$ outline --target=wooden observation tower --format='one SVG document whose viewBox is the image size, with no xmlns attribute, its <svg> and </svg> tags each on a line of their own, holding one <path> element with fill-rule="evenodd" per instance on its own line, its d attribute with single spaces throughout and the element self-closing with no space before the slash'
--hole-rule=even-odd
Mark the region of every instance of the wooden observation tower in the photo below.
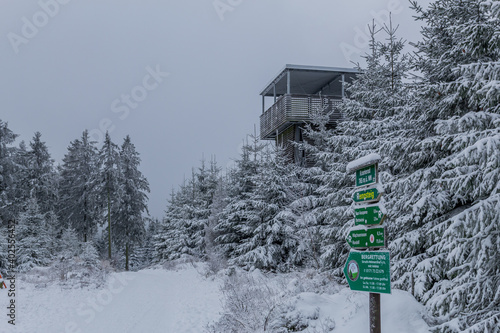
<svg viewBox="0 0 500 333">
<path fill-rule="evenodd" d="M 307 163 L 305 153 L 293 146 L 292 141 L 299 142 L 304 141 L 303 130 L 303 125 L 311 121 L 314 113 L 323 112 L 330 115 L 328 125 L 333 126 L 343 117 L 335 108 L 345 96 L 345 82 L 350 82 L 359 71 L 355 69 L 346 68 L 292 65 L 287 64 L 265 88 L 261 93 L 262 99 L 262 114 L 260 118 L 260 136 L 262 140 L 275 140 L 277 144 L 284 147 L 291 161 L 301 164 Z M 269 96 L 273 104 L 267 108 L 265 103 L 269 103 Z"/>
</svg>

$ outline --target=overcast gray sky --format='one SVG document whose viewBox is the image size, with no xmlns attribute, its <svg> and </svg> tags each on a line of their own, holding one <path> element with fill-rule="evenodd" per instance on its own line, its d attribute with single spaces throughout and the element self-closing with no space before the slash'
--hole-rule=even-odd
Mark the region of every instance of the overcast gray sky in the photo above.
<svg viewBox="0 0 500 333">
<path fill-rule="evenodd" d="M 406 0 L 365 0 L 343 1 L 321 0 L 193 0 L 189 1 L 117 0 L 0 0 L 0 102 L 0 117 L 23 140 L 30 141 L 35 131 L 40 131 L 54 159 L 59 163 L 66 152 L 67 146 L 87 128 L 97 140 L 107 128 L 114 142 L 120 145 L 128 133 L 142 156 L 141 169 L 150 182 L 150 211 L 153 216 L 162 217 L 170 191 L 191 175 L 191 167 L 198 167 L 203 154 L 208 159 L 214 154 L 223 169 L 238 156 L 242 140 L 258 124 L 261 111 L 260 90 L 287 64 L 350 67 L 367 49 L 365 26 L 374 18 L 380 22 L 387 20 L 387 13 L 392 10 L 394 23 L 400 24 L 399 35 L 409 40 L 419 39 L 419 23 L 414 22 Z"/>
</svg>

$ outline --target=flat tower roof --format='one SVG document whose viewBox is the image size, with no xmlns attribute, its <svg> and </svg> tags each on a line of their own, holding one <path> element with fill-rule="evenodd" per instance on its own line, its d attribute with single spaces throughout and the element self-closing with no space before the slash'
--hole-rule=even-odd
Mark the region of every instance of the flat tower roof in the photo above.
<svg viewBox="0 0 500 333">
<path fill-rule="evenodd" d="M 324 87 L 344 74 L 353 77 L 360 72 L 354 68 L 328 67 L 322 66 L 310 66 L 287 64 L 269 84 L 262 91 L 259 95 L 266 96 L 282 95 L 287 93 L 288 78 L 287 77 L 290 72 L 290 93 L 307 94 L 316 94 Z"/>
</svg>

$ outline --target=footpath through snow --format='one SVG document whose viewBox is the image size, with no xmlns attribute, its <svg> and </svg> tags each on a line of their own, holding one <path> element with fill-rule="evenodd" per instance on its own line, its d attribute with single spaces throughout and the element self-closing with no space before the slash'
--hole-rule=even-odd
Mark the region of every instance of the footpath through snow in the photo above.
<svg viewBox="0 0 500 333">
<path fill-rule="evenodd" d="M 2 310 L 0 332 L 5 333 L 74 333 L 115 333 L 150 333 L 183 332 L 201 333 L 209 322 L 217 319 L 221 310 L 221 304 L 219 300 L 219 282 L 203 278 L 193 266 L 187 266 L 176 271 L 150 269 L 137 272 L 116 273 L 110 277 L 106 288 L 96 290 L 76 289 L 63 289 L 55 284 L 44 288 L 36 288 L 31 284 L 20 282 L 18 291 L 15 328 L 7 324 L 5 307 L 7 296 L 0 293 Z"/>
</svg>

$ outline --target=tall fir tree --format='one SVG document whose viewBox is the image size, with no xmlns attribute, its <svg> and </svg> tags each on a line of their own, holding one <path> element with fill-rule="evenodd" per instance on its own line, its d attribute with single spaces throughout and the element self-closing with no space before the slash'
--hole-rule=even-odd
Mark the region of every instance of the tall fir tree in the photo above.
<svg viewBox="0 0 500 333">
<path fill-rule="evenodd" d="M 102 215 L 103 205 L 98 199 L 98 181 L 99 171 L 97 157 L 97 149 L 94 141 L 91 141 L 88 131 L 84 130 L 81 139 L 77 139 L 71 142 L 62 164 L 59 169 L 59 192 L 58 213 L 62 227 L 72 226 L 79 236 L 80 240 L 85 241 L 92 239 L 97 231 L 98 224 Z"/>
<path fill-rule="evenodd" d="M 33 197 L 32 184 L 30 177 L 30 154 L 24 140 L 19 143 L 18 147 L 13 149 L 11 159 L 13 163 L 15 172 L 14 181 L 9 188 L 9 192 L 12 197 L 11 204 L 11 208 L 12 212 L 18 214 L 26 209 L 28 200 Z"/>
<path fill-rule="evenodd" d="M 383 167 L 383 180 L 391 180 L 390 164 L 400 159 L 405 145 L 409 145 L 411 135 L 406 130 L 412 126 L 406 123 L 403 116 L 409 96 L 407 86 L 404 82 L 410 66 L 408 57 L 403 54 L 404 41 L 396 37 L 397 27 L 393 27 L 391 19 L 388 25 L 380 28 L 373 23 L 369 26 L 370 36 L 370 52 L 365 56 L 367 68 L 359 68 L 359 73 L 355 79 L 347 85 L 347 96 L 339 107 L 339 111 L 344 114 L 344 119 L 334 128 L 327 128 L 328 115 L 319 109 L 312 124 L 306 127 L 305 136 L 307 141 L 303 146 L 307 153 L 314 155 L 315 166 L 306 171 L 302 170 L 306 195 L 292 204 L 302 212 L 297 222 L 301 225 L 298 231 L 303 241 L 302 246 L 307 249 L 306 253 L 314 265 L 334 270 L 339 277 L 343 276 L 342 269 L 348 250 L 345 238 L 352 221 L 352 193 L 354 181 L 353 176 L 345 173 L 345 166 L 351 161 L 367 154 L 399 146 L 399 150 L 395 149 L 393 156 L 388 156 Z M 385 40 L 378 40 L 381 33 L 385 34 Z"/>
<path fill-rule="evenodd" d="M 14 161 L 14 156 L 16 152 L 16 148 L 12 146 L 17 136 L 17 135 L 8 128 L 8 124 L 0 120 L 0 217 L 5 225 L 9 219 L 15 218 L 19 210 L 14 207 L 15 196 L 13 187 L 15 183 L 16 179 L 15 175 L 17 171 Z"/>
<path fill-rule="evenodd" d="M 19 220 L 16 232 L 18 241 L 16 245 L 17 250 L 17 270 L 20 272 L 26 272 L 38 266 L 47 266 L 52 259 L 50 251 L 51 237 L 47 231 L 47 223 L 37 204 L 35 198 L 29 200 L 25 211 L 19 214 L 18 220 Z"/>
<path fill-rule="evenodd" d="M 294 171 L 295 165 L 289 163 L 286 153 L 281 147 L 277 146 L 272 153 L 268 150 L 258 167 L 257 172 L 251 179 L 255 186 L 247 200 L 248 205 L 246 209 L 247 213 L 254 217 L 244 222 L 249 234 L 248 238 L 242 240 L 235 250 L 236 257 L 232 261 L 242 266 L 249 268 L 255 267 L 261 269 L 287 271 L 296 263 L 295 259 L 302 256 L 296 256 L 299 242 L 294 225 L 295 225 L 296 213 L 290 208 L 289 204 L 296 199 L 292 186 L 295 175 Z"/>
<path fill-rule="evenodd" d="M 436 332 L 486 332 L 497 328 L 500 320 L 499 259 L 500 242 L 498 235 L 500 179 L 500 136 L 498 79 L 500 71 L 500 44 L 498 6 L 496 2 L 479 0 L 455 1 L 437 0 L 425 10 L 413 2 L 418 18 L 426 23 L 422 31 L 423 39 L 417 46 L 421 59 L 417 67 L 424 75 L 415 107 L 415 115 L 429 123 L 430 132 L 427 138 L 416 145 L 419 153 L 426 156 L 427 166 L 414 173 L 413 181 L 419 180 L 419 187 L 413 194 L 413 211 L 402 218 L 422 227 L 419 233 L 427 235 L 421 245 L 426 250 L 414 265 L 417 274 L 416 293 L 442 323 L 434 328 Z"/>
<path fill-rule="evenodd" d="M 155 240 L 154 238 L 158 233 L 160 222 L 158 218 L 148 217 L 146 219 L 146 233 L 144 237 L 140 248 L 136 251 L 137 255 L 136 256 L 137 260 L 136 264 L 132 259 L 131 267 L 138 269 L 151 266 L 155 261 Z"/>
<path fill-rule="evenodd" d="M 101 223 L 106 226 L 106 232 L 108 247 L 108 258 L 112 259 L 112 243 L 118 241 L 118 238 L 113 236 L 113 230 L 116 219 L 114 218 L 120 209 L 120 202 L 123 191 L 122 183 L 123 179 L 120 162 L 119 149 L 117 145 L 113 143 L 108 132 L 106 132 L 105 139 L 101 148 L 98 153 L 98 159 L 99 173 L 97 179 L 97 184 L 96 188 L 99 204 L 105 207 L 101 219 Z"/>
<path fill-rule="evenodd" d="M 147 205 L 149 186 L 148 181 L 139 170 L 140 158 L 129 136 L 127 135 L 121 147 L 119 155 L 120 184 L 117 184 L 120 188 L 119 202 L 116 211 L 113 215 L 113 219 L 115 223 L 113 235 L 115 239 L 115 243 L 125 249 L 126 263 L 125 268 L 129 271 L 129 255 L 133 248 L 140 248 L 141 242 L 145 235 L 144 214 L 148 212 Z"/>
<path fill-rule="evenodd" d="M 195 255 L 192 251 L 192 245 L 188 230 L 193 217 L 192 210 L 192 187 L 184 183 L 177 192 L 172 191 L 171 197 L 166 210 L 165 215 L 158 228 L 158 232 L 155 238 L 155 260 L 158 261 L 172 260 L 180 258 L 183 255 Z"/>
<path fill-rule="evenodd" d="M 191 243 L 197 256 L 203 259 L 206 255 L 206 240 L 205 233 L 208 225 L 215 192 L 218 184 L 220 170 L 213 156 L 208 169 L 204 158 L 202 158 L 201 165 L 198 169 L 193 178 L 193 214 L 194 214 L 189 232 Z"/>
<path fill-rule="evenodd" d="M 218 235 L 214 240 L 216 249 L 219 253 L 227 258 L 233 258 L 237 256 L 236 250 L 239 244 L 249 239 L 252 235 L 252 225 L 256 225 L 259 219 L 258 215 L 251 202 L 251 198 L 252 194 L 255 190 L 255 177 L 259 171 L 259 166 L 262 160 L 262 155 L 265 145 L 261 144 L 257 135 L 250 135 L 251 143 L 247 141 L 243 144 L 240 158 L 236 160 L 235 167 L 229 171 L 227 185 L 228 201 L 220 215 L 218 223 L 214 228 L 214 232 Z"/>
<path fill-rule="evenodd" d="M 50 211 L 55 211 L 55 206 L 57 199 L 57 191 L 56 176 L 53 161 L 48 150 L 46 143 L 41 140 L 41 132 L 36 132 L 30 144 L 30 149 L 28 152 L 28 178 L 32 193 L 32 195 L 37 199 L 41 212 L 46 213 Z"/>
<path fill-rule="evenodd" d="M 223 254 L 222 254 L 217 246 L 216 239 L 220 234 L 215 230 L 220 221 L 221 215 L 229 201 L 228 192 L 227 177 L 220 175 L 214 193 L 210 210 L 210 214 L 205 229 L 204 239 L 205 238 L 207 261 L 213 266 L 210 268 L 216 271 L 226 265 L 226 261 Z"/>
<path fill-rule="evenodd" d="M 220 171 L 214 159 L 210 164 L 210 168 L 207 168 L 203 159 L 201 166 L 197 171 L 193 170 L 192 178 L 186 185 L 186 181 L 177 193 L 173 192 L 164 218 L 159 228 L 159 232 L 155 237 L 155 247 L 157 255 L 157 260 L 169 260 L 176 259 L 183 255 L 188 255 L 203 259 L 206 258 L 206 241 L 205 232 L 208 225 L 214 196 L 218 184 Z"/>
</svg>

